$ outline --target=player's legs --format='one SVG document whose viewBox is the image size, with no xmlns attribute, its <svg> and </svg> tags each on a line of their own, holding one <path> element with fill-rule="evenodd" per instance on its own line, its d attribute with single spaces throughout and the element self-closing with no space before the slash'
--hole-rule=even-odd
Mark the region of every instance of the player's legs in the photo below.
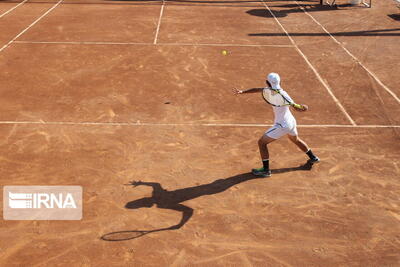
<svg viewBox="0 0 400 267">
<path fill-rule="evenodd" d="M 278 139 L 276 139 L 271 137 L 266 134 L 264 134 L 259 140 L 258 142 L 259 150 L 263 166 L 262 168 L 254 169 L 252 169 L 252 173 L 257 176 L 266 177 L 267 177 L 271 176 L 271 172 L 269 168 L 269 157 L 268 144 L 276 140 Z"/>
<path fill-rule="evenodd" d="M 309 156 L 311 164 L 312 163 L 317 163 L 321 160 L 316 156 L 314 155 L 312 151 L 309 147 L 303 140 L 298 137 L 298 135 L 293 135 L 289 134 L 288 136 L 291 141 L 304 152 Z"/>
<path fill-rule="evenodd" d="M 296 135 L 294 136 L 289 134 L 288 136 L 290 140 L 304 152 L 306 153 L 309 149 L 308 145 L 301 139 Z"/>
<path fill-rule="evenodd" d="M 282 136 L 286 134 L 287 134 L 287 129 L 279 125 L 274 125 L 274 126 L 267 130 L 267 132 L 259 139 L 258 144 L 263 167 L 258 169 L 254 169 L 253 168 L 252 173 L 257 176 L 268 177 L 272 174 L 269 168 L 269 157 L 268 144 L 278 139 Z"/>
<path fill-rule="evenodd" d="M 275 139 L 266 135 L 263 135 L 258 141 L 258 143 L 260 154 L 262 160 L 266 160 L 269 159 L 269 153 L 267 145 L 272 142 L 278 139 Z"/>
</svg>

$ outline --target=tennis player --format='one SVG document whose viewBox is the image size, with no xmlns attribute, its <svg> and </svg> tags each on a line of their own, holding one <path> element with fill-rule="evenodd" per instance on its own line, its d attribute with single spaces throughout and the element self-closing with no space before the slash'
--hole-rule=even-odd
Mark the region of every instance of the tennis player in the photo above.
<svg viewBox="0 0 400 267">
<path fill-rule="evenodd" d="M 298 136 L 296 120 L 290 110 L 290 106 L 291 106 L 294 110 L 302 112 L 308 110 L 307 105 L 302 105 L 296 104 L 284 90 L 280 87 L 280 77 L 276 72 L 268 74 L 266 82 L 269 87 L 275 90 L 279 90 L 279 93 L 291 104 L 289 106 L 273 107 L 274 115 L 275 113 L 274 125 L 264 133 L 264 135 L 258 140 L 259 149 L 262 161 L 263 167 L 257 169 L 253 169 L 252 173 L 257 176 L 267 177 L 271 176 L 271 172 L 269 168 L 269 157 L 268 144 L 280 138 L 285 135 L 288 135 L 289 139 L 303 151 L 307 154 L 309 158 L 308 162 L 312 164 L 320 162 L 320 159 L 316 156 L 315 156 L 307 144 L 301 139 Z M 238 94 L 262 92 L 265 88 L 252 88 L 245 91 L 234 89 L 234 93 Z"/>
</svg>

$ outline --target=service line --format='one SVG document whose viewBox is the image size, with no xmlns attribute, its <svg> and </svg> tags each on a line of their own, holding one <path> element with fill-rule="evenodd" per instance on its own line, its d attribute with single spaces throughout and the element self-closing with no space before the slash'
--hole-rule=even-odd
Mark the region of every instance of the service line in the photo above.
<svg viewBox="0 0 400 267">
<path fill-rule="evenodd" d="M 74 42 L 72 41 L 14 41 L 15 44 L 43 44 L 66 45 L 130 45 L 135 46 L 133 45 L 140 46 L 207 46 L 214 47 L 212 46 L 219 47 L 266 47 L 289 48 L 294 48 L 294 45 L 278 44 L 274 45 L 270 44 L 226 44 L 220 43 L 222 44 L 214 43 L 216 44 L 208 43 L 159 43 L 161 42 L 153 43 L 149 43 L 127 42 L 101 42 L 79 41 Z"/>
</svg>

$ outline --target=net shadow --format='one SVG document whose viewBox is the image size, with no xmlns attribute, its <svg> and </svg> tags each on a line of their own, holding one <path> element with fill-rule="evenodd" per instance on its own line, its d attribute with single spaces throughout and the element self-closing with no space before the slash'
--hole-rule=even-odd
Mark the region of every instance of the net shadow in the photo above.
<svg viewBox="0 0 400 267">
<path fill-rule="evenodd" d="M 363 37 L 394 36 L 400 36 L 400 28 L 395 28 L 393 29 L 370 30 L 363 31 L 359 31 L 339 32 L 330 32 L 329 34 L 325 32 L 315 33 L 306 33 L 308 32 L 298 33 L 300 32 L 294 33 L 291 32 L 287 34 L 293 37 L 300 36 L 316 37 L 323 36 L 352 36 Z M 247 35 L 249 36 L 260 37 L 270 37 L 283 36 L 287 36 L 286 33 L 251 33 Z"/>
<path fill-rule="evenodd" d="M 387 16 L 394 20 L 399 21 L 400 21 L 400 14 L 390 14 Z"/>
</svg>

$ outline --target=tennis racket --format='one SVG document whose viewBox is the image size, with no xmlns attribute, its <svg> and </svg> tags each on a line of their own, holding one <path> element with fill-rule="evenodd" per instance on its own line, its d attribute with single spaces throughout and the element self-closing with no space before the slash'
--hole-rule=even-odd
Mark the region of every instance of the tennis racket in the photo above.
<svg viewBox="0 0 400 267">
<path fill-rule="evenodd" d="M 293 104 L 291 101 L 290 101 L 279 92 L 279 90 L 272 89 L 272 88 L 267 87 L 263 89 L 262 94 L 264 100 L 269 104 L 276 107 L 289 106 Z"/>
<path fill-rule="evenodd" d="M 296 104 L 280 93 L 280 90 L 273 89 L 269 87 L 267 87 L 263 89 L 262 94 L 264 100 L 269 104 L 276 107 L 291 106 L 295 108 L 300 111 L 304 111 L 308 109 L 309 108 L 305 105 Z"/>
</svg>

